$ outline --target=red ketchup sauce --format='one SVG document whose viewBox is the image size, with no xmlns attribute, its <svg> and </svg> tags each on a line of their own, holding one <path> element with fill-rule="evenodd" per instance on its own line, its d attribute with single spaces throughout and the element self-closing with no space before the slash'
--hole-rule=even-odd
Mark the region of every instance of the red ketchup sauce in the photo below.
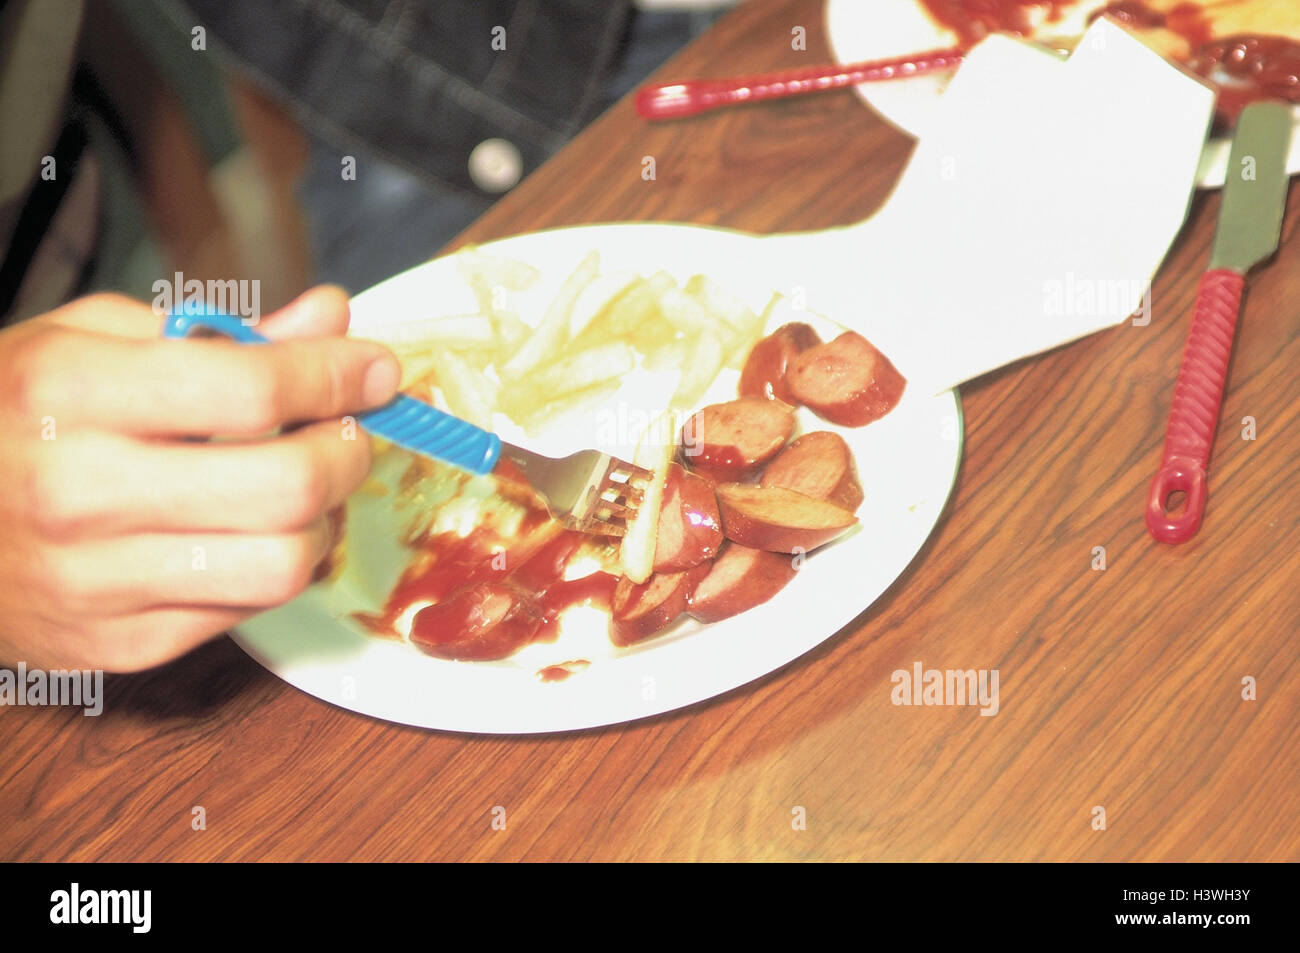
<svg viewBox="0 0 1300 953">
<path fill-rule="evenodd" d="M 934 21 L 958 34 L 962 47 L 970 48 L 992 32 L 1005 32 L 1028 37 L 1034 30 L 1028 13 L 1033 9 L 1045 9 L 1047 21 L 1054 22 L 1060 19 L 1062 10 L 1075 4 L 1078 0 L 919 0 Z"/>
<path fill-rule="evenodd" d="M 1285 36 L 1243 35 L 1213 38 L 1211 24 L 1201 4 L 1181 2 L 1167 11 L 1154 10 L 1141 0 L 1119 0 L 1098 11 L 1091 19 L 1104 15 L 1139 28 L 1158 28 L 1167 30 L 1184 38 L 1193 52 L 1184 65 L 1197 74 L 1214 82 L 1218 90 L 1216 112 L 1220 124 L 1230 124 L 1245 106 L 1254 101 L 1271 100 L 1300 103 L 1300 44 Z"/>
<path fill-rule="evenodd" d="M 1190 47 L 1194 50 L 1210 41 L 1212 35 L 1210 22 L 1201 4 L 1189 2 L 1177 4 L 1167 11 L 1155 10 L 1142 0 L 1117 0 L 1090 15 L 1087 22 L 1091 23 L 1101 16 L 1108 16 L 1120 23 L 1138 29 L 1165 29 L 1186 39 Z"/>
<path fill-rule="evenodd" d="M 564 580 L 565 569 L 586 536 L 580 533 L 561 529 L 541 507 L 529 509 L 516 533 L 508 540 L 488 528 L 478 527 L 463 537 L 455 532 L 433 534 L 420 541 L 418 554 L 396 585 L 379 614 L 354 614 L 355 619 L 375 634 L 397 637 L 396 621 L 416 602 L 433 602 L 414 613 L 409 640 L 427 654 L 446 659 L 483 661 L 508 657 L 531 643 L 556 639 L 558 616 L 570 607 L 587 604 L 608 608 L 618 577 L 601 571 L 573 580 Z"/>
<path fill-rule="evenodd" d="M 545 667 L 536 673 L 539 680 L 545 683 L 561 682 L 577 672 L 584 670 L 590 666 L 590 661 L 585 659 L 577 659 Z"/>
<path fill-rule="evenodd" d="M 1300 103 L 1300 44 L 1286 37 L 1270 36 L 1234 36 L 1211 41 L 1198 49 L 1187 66 L 1200 75 L 1213 79 L 1216 71 L 1228 79 L 1216 82 L 1219 90 L 1217 109 L 1221 119 L 1232 121 L 1247 104 L 1263 100 L 1279 100 L 1294 104 Z"/>
<path fill-rule="evenodd" d="M 1184 65 L 1197 74 L 1214 82 L 1219 91 L 1216 109 L 1219 125 L 1230 125 L 1245 106 L 1259 100 L 1279 100 L 1294 104 L 1300 103 L 1300 43 L 1287 37 L 1270 35 L 1214 37 L 1205 3 L 1179 3 L 1166 10 L 1157 10 L 1142 0 L 1116 0 L 1090 15 L 1089 22 L 1104 14 L 1135 29 L 1164 29 L 1185 39 L 1192 53 Z M 1028 36 L 1034 31 L 1029 16 L 1031 9 L 1044 9 L 1048 23 L 1058 21 L 1062 11 L 1079 0 L 919 0 L 935 22 L 957 33 L 962 48 L 969 48 L 993 31 Z"/>
</svg>

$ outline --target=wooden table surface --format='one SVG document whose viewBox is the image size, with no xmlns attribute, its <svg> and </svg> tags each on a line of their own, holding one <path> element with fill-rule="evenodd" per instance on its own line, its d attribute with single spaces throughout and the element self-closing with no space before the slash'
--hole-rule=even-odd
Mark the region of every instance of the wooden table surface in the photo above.
<svg viewBox="0 0 1300 953">
<path fill-rule="evenodd" d="M 1292 187 L 1281 252 L 1250 284 L 1215 449 L 1209 515 L 1195 541 L 1172 549 L 1151 542 L 1141 514 L 1155 468 L 1197 279 L 1206 262 L 1220 198 L 1202 193 L 1154 285 L 1151 324 L 1126 324 L 964 386 L 965 458 L 945 516 L 906 573 L 848 628 L 782 670 L 711 701 L 634 724 L 553 737 L 477 737 L 403 728 L 337 709 L 287 686 L 224 638 L 159 671 L 110 678 L 102 717 L 50 707 L 0 710 L 0 859 L 473 859 L 1300 860 L 1300 507 L 1300 334 L 1300 187 Z M 864 218 L 884 200 L 911 146 L 846 91 L 649 127 L 622 102 L 461 237 L 476 242 L 540 227 L 606 220 L 675 220 L 767 231 L 825 227 Z M 829 61 L 819 0 L 746 2 L 660 72 L 663 78 L 767 70 Z M 920 660 L 929 668 L 998 668 L 1001 711 L 893 706 L 890 673 Z M 792 27 L 807 28 L 807 52 L 791 51 Z M 657 179 L 640 178 L 644 155 L 656 157 Z M 1254 417 L 1257 439 L 1242 439 L 1242 418 Z M 1242 699 L 1244 678 L 1256 680 L 1257 698 Z M 204 808 L 206 830 L 193 830 L 194 807 Z M 1105 546 L 1106 569 L 1093 569 L 1096 546 Z M 505 830 L 492 826 L 496 806 L 506 809 Z M 807 829 L 791 823 L 801 806 Z"/>
</svg>

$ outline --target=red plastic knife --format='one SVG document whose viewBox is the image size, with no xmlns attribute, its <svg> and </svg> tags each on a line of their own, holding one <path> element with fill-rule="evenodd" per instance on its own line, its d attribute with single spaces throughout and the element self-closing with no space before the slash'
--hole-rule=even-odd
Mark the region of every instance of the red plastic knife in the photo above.
<svg viewBox="0 0 1300 953">
<path fill-rule="evenodd" d="M 1288 181 L 1286 162 L 1293 124 L 1291 108 L 1281 103 L 1261 102 L 1246 106 L 1237 121 L 1209 269 L 1201 277 L 1192 321 L 1174 393 L 1161 466 L 1150 487 L 1146 515 L 1148 530 L 1156 540 L 1170 544 L 1184 542 L 1198 532 L 1207 500 L 1207 471 L 1217 426 L 1230 355 L 1247 272 L 1278 249 Z M 1185 493 L 1185 505 L 1170 508 L 1172 493 Z"/>
</svg>

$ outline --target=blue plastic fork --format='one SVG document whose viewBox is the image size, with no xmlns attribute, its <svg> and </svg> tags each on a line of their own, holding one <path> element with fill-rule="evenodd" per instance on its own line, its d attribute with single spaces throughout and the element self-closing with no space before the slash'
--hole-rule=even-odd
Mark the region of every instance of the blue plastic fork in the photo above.
<svg viewBox="0 0 1300 953">
<path fill-rule="evenodd" d="M 412 451 L 478 474 L 490 473 L 500 456 L 502 443 L 499 437 L 414 398 L 399 394 L 394 400 L 380 408 L 357 415 L 357 421 L 368 431 Z M 241 343 L 269 343 L 269 339 L 249 327 L 240 317 L 186 305 L 185 309 L 171 312 L 164 326 L 164 337 L 181 339 L 198 326 L 226 335 Z"/>
<path fill-rule="evenodd" d="M 357 415 L 357 421 L 370 432 L 411 451 L 481 475 L 492 471 L 502 455 L 517 466 L 532 487 L 544 498 L 552 514 L 569 528 L 600 535 L 622 536 L 643 498 L 650 472 L 597 450 L 585 450 L 560 458 L 547 457 L 501 441 L 498 436 L 414 398 L 400 394 L 385 406 Z M 271 342 L 239 318 L 187 302 L 181 309 L 171 312 L 164 323 L 164 338 L 183 338 L 196 327 L 219 332 L 241 343 L 262 344 Z"/>
</svg>

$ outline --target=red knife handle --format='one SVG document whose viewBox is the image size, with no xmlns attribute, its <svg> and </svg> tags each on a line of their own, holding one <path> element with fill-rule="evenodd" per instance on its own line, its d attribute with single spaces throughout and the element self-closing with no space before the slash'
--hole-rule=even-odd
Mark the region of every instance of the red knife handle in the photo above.
<svg viewBox="0 0 1300 953">
<path fill-rule="evenodd" d="M 794 71 L 720 80 L 699 80 L 645 87 L 638 91 L 634 100 L 637 111 L 642 118 L 654 120 L 680 118 L 733 103 L 757 102 L 815 91 L 836 89 L 861 83 L 899 78 L 953 69 L 962 61 L 962 50 L 951 48 L 882 60 L 846 65 L 832 65 Z"/>
<path fill-rule="evenodd" d="M 1157 541 L 1174 544 L 1186 541 L 1199 530 L 1207 497 L 1207 470 L 1217 425 L 1244 283 L 1244 275 L 1225 268 L 1205 272 L 1200 279 L 1195 309 L 1178 376 L 1165 440 L 1162 464 L 1151 485 L 1146 514 L 1148 530 Z M 1186 493 L 1185 509 L 1174 517 L 1166 509 L 1171 492 Z"/>
</svg>

